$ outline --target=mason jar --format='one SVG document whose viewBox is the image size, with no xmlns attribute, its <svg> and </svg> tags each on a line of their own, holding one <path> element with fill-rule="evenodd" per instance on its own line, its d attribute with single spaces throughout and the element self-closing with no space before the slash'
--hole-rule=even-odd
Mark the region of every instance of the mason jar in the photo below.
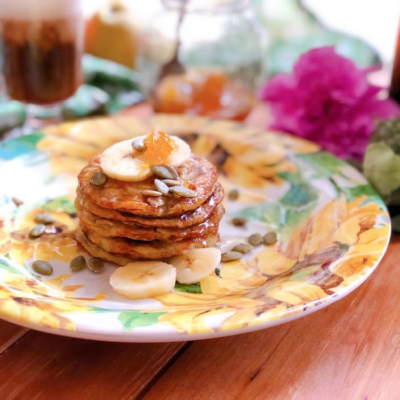
<svg viewBox="0 0 400 400">
<path fill-rule="evenodd" d="M 249 113 L 255 102 L 255 89 L 263 77 L 266 41 L 266 33 L 256 17 L 251 0 L 163 0 L 163 11 L 154 17 L 141 36 L 138 68 L 141 75 L 141 88 L 157 112 L 180 113 L 241 120 Z"/>
</svg>

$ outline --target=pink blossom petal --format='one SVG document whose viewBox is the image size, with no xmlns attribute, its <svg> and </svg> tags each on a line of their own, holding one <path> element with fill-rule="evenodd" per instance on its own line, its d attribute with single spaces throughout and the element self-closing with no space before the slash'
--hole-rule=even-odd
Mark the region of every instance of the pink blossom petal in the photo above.
<svg viewBox="0 0 400 400">
<path fill-rule="evenodd" d="M 321 47 L 309 51 L 301 56 L 294 66 L 292 74 L 281 74 L 274 77 L 260 90 L 260 98 L 268 102 L 274 121 L 272 128 L 289 132 L 316 142 L 323 148 L 341 157 L 361 158 L 369 141 L 375 127 L 374 118 L 384 119 L 399 114 L 400 107 L 390 99 L 378 99 L 382 89 L 370 84 L 367 79 L 367 75 L 375 66 L 368 69 L 358 69 L 352 61 L 336 53 L 333 47 Z"/>
</svg>

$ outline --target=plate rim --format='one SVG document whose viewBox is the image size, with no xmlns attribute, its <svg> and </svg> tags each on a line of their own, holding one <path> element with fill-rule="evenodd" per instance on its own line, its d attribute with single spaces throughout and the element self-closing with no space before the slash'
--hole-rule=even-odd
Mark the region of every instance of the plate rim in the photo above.
<svg viewBox="0 0 400 400">
<path fill-rule="evenodd" d="M 241 328 L 205 333 L 181 333 L 176 331 L 166 332 L 168 333 L 151 331 L 152 337 L 148 337 L 149 333 L 144 333 L 133 330 L 126 332 L 122 331 L 117 334 L 105 334 L 98 331 L 92 331 L 88 329 L 83 329 L 74 331 L 54 328 L 50 328 L 37 324 L 29 324 L 18 321 L 15 321 L 0 314 L 0 318 L 11 323 L 30 329 L 46 333 L 54 334 L 67 337 L 108 342 L 135 343 L 161 343 L 191 341 L 214 339 L 242 334 L 249 333 L 285 324 L 310 315 L 346 297 L 364 283 L 375 272 L 386 253 L 390 240 L 391 234 L 389 234 L 388 240 L 382 253 L 379 259 L 373 267 L 360 279 L 354 282 L 336 296 L 330 296 L 318 301 L 321 303 L 304 311 L 300 311 L 288 316 L 274 320 Z"/>
<path fill-rule="evenodd" d="M 80 325 L 76 322 L 76 330 L 72 331 L 67 329 L 46 327 L 37 323 L 28 323 L 18 320 L 18 322 L 1 311 L 3 311 L 0 306 L 0 318 L 4 320 L 26 328 L 57 335 L 91 340 L 132 343 L 146 343 L 177 342 L 210 339 L 230 336 L 252 332 L 280 325 L 307 316 L 328 306 L 342 299 L 355 290 L 369 278 L 377 268 L 387 251 L 391 236 L 391 222 L 389 218 L 388 224 L 389 231 L 385 245 L 377 261 L 362 275 L 338 292 L 318 300 L 315 306 L 312 301 L 307 304 L 313 305 L 302 311 L 298 305 L 290 309 L 290 314 L 276 319 L 258 323 L 251 326 L 247 326 L 204 333 L 183 333 L 176 330 L 166 332 L 161 329 L 153 330 L 146 332 L 133 330 L 124 331 L 121 326 L 121 331 L 114 333 L 105 333 L 98 329 L 90 329 L 90 325 Z M 295 140 L 308 141 L 289 134 L 284 133 L 285 135 L 293 137 Z M 386 205 L 382 202 L 381 206 L 384 211 L 388 212 Z M 1 142 L 7 142 L 18 138 L 8 139 Z M 356 170 L 350 164 L 346 163 L 351 169 Z M 0 259 L 7 259 L 2 255 L 0 255 Z M 29 150 L 22 154 L 30 154 Z M 372 185 L 365 179 L 366 183 L 370 186 Z M 66 313 L 72 316 L 74 312 Z"/>
</svg>

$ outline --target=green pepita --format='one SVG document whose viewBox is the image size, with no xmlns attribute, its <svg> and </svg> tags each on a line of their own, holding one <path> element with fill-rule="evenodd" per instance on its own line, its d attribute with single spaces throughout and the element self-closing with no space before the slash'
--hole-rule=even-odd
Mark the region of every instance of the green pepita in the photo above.
<svg viewBox="0 0 400 400">
<path fill-rule="evenodd" d="M 178 178 L 178 174 L 177 173 L 173 167 L 163 166 L 151 166 L 150 168 L 153 173 L 158 176 L 164 179 L 176 179 Z"/>
<path fill-rule="evenodd" d="M 235 251 L 229 251 L 221 255 L 221 260 L 222 262 L 226 262 L 236 260 L 241 258 L 242 257 L 242 253 Z"/>
<path fill-rule="evenodd" d="M 55 222 L 56 221 L 55 217 L 49 214 L 41 213 L 42 214 L 37 214 L 34 219 L 35 222 L 42 224 L 51 224 Z"/>
<path fill-rule="evenodd" d="M 271 245 L 277 242 L 277 234 L 274 232 L 270 232 L 266 234 L 265 234 L 263 238 L 264 244 L 269 245 Z"/>
<path fill-rule="evenodd" d="M 180 185 L 180 181 L 178 180 L 168 179 L 164 179 L 162 182 L 168 186 L 178 186 Z"/>
<path fill-rule="evenodd" d="M 169 191 L 169 188 L 165 183 L 158 179 L 156 179 L 154 180 L 154 184 L 156 188 L 156 189 L 164 195 L 167 195 Z"/>
<path fill-rule="evenodd" d="M 70 270 L 73 272 L 77 272 L 84 269 L 86 266 L 86 262 L 85 258 L 81 255 L 79 255 L 72 260 L 71 259 L 70 266 Z"/>
<path fill-rule="evenodd" d="M 244 218 L 242 218 L 236 217 L 238 218 L 233 218 L 232 220 L 232 224 L 236 226 L 244 226 L 247 222 L 248 221 Z"/>
<path fill-rule="evenodd" d="M 44 224 L 39 224 L 32 228 L 29 234 L 31 238 L 35 238 L 39 237 L 45 232 L 46 228 Z"/>
<path fill-rule="evenodd" d="M 249 244 L 251 244 L 253 246 L 257 246 L 261 244 L 263 240 L 263 238 L 261 234 L 260 233 L 257 233 L 250 235 L 248 239 Z"/>
<path fill-rule="evenodd" d="M 239 252 L 243 254 L 247 253 L 252 250 L 253 246 L 249 244 L 245 243 L 240 243 L 232 248 L 232 251 L 237 252 Z"/>
<path fill-rule="evenodd" d="M 96 186 L 100 186 L 104 184 L 107 180 L 107 176 L 103 173 L 101 172 L 97 172 L 93 174 L 91 178 L 91 183 Z"/>
<path fill-rule="evenodd" d="M 40 274 L 45 275 L 51 275 L 53 272 L 53 268 L 49 262 L 42 260 L 37 260 L 32 263 L 32 267 L 34 271 Z"/>
<path fill-rule="evenodd" d="M 236 189 L 232 189 L 228 194 L 228 198 L 233 201 L 238 199 L 239 197 L 239 191 Z"/>
<path fill-rule="evenodd" d="M 143 138 L 137 138 L 132 141 L 132 148 L 137 151 L 142 152 L 146 150 L 147 148 L 146 144 L 145 143 Z"/>
<path fill-rule="evenodd" d="M 153 190 L 143 190 L 141 193 L 146 196 L 157 197 L 161 196 L 162 194 L 161 192 Z"/>
<path fill-rule="evenodd" d="M 170 192 L 178 196 L 188 198 L 192 198 L 197 196 L 197 194 L 195 191 L 182 186 L 174 186 L 169 188 Z"/>
<path fill-rule="evenodd" d="M 90 271 L 94 273 L 101 273 L 104 269 L 104 265 L 102 260 L 98 258 L 91 258 L 88 262 L 87 266 Z"/>
</svg>

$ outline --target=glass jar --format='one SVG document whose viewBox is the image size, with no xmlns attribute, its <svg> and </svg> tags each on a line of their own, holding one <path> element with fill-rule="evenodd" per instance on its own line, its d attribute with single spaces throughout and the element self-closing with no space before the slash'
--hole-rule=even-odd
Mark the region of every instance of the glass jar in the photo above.
<svg viewBox="0 0 400 400">
<path fill-rule="evenodd" d="M 141 38 L 140 54 L 138 62 L 138 67 L 141 74 L 141 84 L 143 93 L 148 96 L 157 112 L 182 113 L 193 115 L 205 115 L 216 118 L 244 119 L 255 103 L 255 88 L 260 82 L 264 69 L 266 35 L 254 12 L 251 0 L 163 0 L 164 11 L 155 16 Z"/>
<path fill-rule="evenodd" d="M 393 99 L 399 103 L 400 103 L 400 26 L 399 24 L 399 28 L 397 40 L 395 57 L 393 67 L 391 83 L 390 88 L 390 95 Z"/>
</svg>

